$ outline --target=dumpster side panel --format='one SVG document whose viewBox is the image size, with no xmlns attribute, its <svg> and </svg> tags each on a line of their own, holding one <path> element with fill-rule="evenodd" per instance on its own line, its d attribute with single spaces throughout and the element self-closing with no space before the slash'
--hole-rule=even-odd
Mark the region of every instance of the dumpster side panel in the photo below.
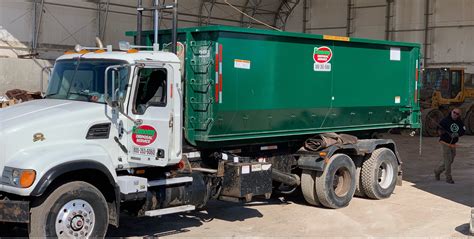
<svg viewBox="0 0 474 239">
<path fill-rule="evenodd" d="M 258 143 L 272 142 L 278 138 L 329 132 L 353 131 L 399 127 L 418 127 L 418 107 L 415 101 L 417 63 L 419 58 L 419 45 L 356 39 L 342 39 L 346 41 L 325 40 L 323 36 L 303 34 L 285 33 L 224 27 L 181 29 L 180 40 L 185 40 L 186 50 L 185 134 L 188 141 L 195 145 L 212 148 L 213 142 L 221 142 L 220 147 L 226 144 L 237 144 L 242 141 Z"/>
</svg>

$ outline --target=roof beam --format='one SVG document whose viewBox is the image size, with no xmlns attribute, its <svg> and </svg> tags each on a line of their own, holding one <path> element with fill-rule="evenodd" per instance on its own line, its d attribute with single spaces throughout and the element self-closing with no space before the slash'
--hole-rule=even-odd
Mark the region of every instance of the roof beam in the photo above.
<svg viewBox="0 0 474 239">
<path fill-rule="evenodd" d="M 242 12 L 244 12 L 241 15 L 240 22 L 242 27 L 252 27 L 252 19 L 247 17 L 243 14 L 244 13 L 252 17 L 253 19 L 257 13 L 262 2 L 262 0 L 246 0 L 246 1 L 243 7 L 242 8 Z"/>
<path fill-rule="evenodd" d="M 201 0 L 201 3 L 199 11 L 199 20 L 198 25 L 201 26 L 205 26 L 210 24 L 211 17 L 212 15 L 212 11 L 216 2 L 216 0 Z"/>
<path fill-rule="evenodd" d="M 296 6 L 299 4 L 300 0 L 282 0 L 274 19 L 274 26 L 279 29 L 284 30 L 286 26 L 286 23 L 288 18 L 291 14 Z"/>
</svg>

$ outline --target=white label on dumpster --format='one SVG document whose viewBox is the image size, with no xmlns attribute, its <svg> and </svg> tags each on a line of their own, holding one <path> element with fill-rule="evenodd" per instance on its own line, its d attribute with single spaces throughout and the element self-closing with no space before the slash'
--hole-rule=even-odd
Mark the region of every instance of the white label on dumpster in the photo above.
<svg viewBox="0 0 474 239">
<path fill-rule="evenodd" d="M 390 48 L 390 60 L 393 61 L 400 61 L 401 59 L 401 52 L 400 48 L 392 48 L 394 47 Z"/>
<path fill-rule="evenodd" d="M 331 63 L 314 63 L 314 71 L 330 72 L 331 70 Z"/>
<path fill-rule="evenodd" d="M 264 170 L 265 171 L 270 169 L 271 168 L 271 164 L 263 164 L 262 166 L 262 170 Z"/>
<path fill-rule="evenodd" d="M 400 104 L 401 100 L 400 96 L 396 96 L 395 98 L 395 102 L 396 104 Z"/>
<path fill-rule="evenodd" d="M 262 165 L 260 164 L 253 164 L 251 168 L 252 169 L 252 173 L 253 172 L 261 171 L 262 169 Z"/>
<path fill-rule="evenodd" d="M 242 174 L 249 174 L 250 172 L 250 166 L 248 165 L 243 165 L 242 168 Z"/>
<path fill-rule="evenodd" d="M 245 60 L 235 59 L 234 62 L 234 66 L 235 68 L 244 69 L 250 69 L 251 67 L 251 61 L 247 60 Z"/>
</svg>

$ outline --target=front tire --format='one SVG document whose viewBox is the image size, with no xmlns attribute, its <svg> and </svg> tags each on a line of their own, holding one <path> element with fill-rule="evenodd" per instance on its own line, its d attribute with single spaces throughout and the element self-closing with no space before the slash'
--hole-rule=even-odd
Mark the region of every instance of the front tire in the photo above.
<svg viewBox="0 0 474 239">
<path fill-rule="evenodd" d="M 108 226 L 108 208 L 106 200 L 99 190 L 89 183 L 78 181 L 64 184 L 56 189 L 38 206 L 31 208 L 30 237 L 39 237 L 43 238 L 47 237 L 64 238 L 104 237 Z"/>
<path fill-rule="evenodd" d="M 397 171 L 398 165 L 396 157 L 392 150 L 385 148 L 381 148 L 374 150 L 370 158 L 365 161 L 362 166 L 362 174 L 361 178 L 363 190 L 368 197 L 374 199 L 381 199 L 390 197 L 394 190 L 396 185 L 397 177 Z"/>
<path fill-rule="evenodd" d="M 356 184 L 356 168 L 351 158 L 344 154 L 334 154 L 329 160 L 323 173 L 316 177 L 316 191 L 321 204 L 329 208 L 341 208 L 347 206 L 353 197 L 355 192 Z"/>
</svg>

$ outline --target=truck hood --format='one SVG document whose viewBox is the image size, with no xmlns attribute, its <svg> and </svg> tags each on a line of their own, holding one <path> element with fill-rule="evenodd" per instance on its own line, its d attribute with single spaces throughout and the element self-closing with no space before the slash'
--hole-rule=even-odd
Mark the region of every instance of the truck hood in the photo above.
<svg viewBox="0 0 474 239">
<path fill-rule="evenodd" d="M 15 105 L 0 110 L 0 173 L 3 173 L 3 168 L 13 156 L 32 148 L 36 148 L 47 145 L 49 146 L 71 141 L 84 141 L 88 131 L 91 126 L 99 123 L 105 123 L 110 122 L 106 116 L 107 106 L 104 104 L 76 101 L 57 100 L 49 99 L 36 100 Z M 44 134 L 44 140 L 34 141 L 33 136 L 38 133 Z"/>
<path fill-rule="evenodd" d="M 37 101 L 32 101 L 21 104 L 19 104 L 0 110 L 0 123 L 4 124 L 10 122 L 14 121 L 17 123 L 21 123 L 21 121 L 30 121 L 29 118 L 33 116 L 40 117 L 46 114 L 62 112 L 66 109 L 64 106 L 74 104 L 75 102 L 68 101 L 54 100 L 35 100 Z"/>
<path fill-rule="evenodd" d="M 34 125 L 41 127 L 41 122 L 57 123 L 61 120 L 71 119 L 77 119 L 76 116 L 83 116 L 87 113 L 95 113 L 87 116 L 95 116 L 96 113 L 102 113 L 100 116 L 104 117 L 104 111 L 106 107 L 104 104 L 92 103 L 79 101 L 44 99 L 42 100 L 35 100 L 11 106 L 4 109 L 0 110 L 0 122 L 3 127 L 0 130 L 14 130 L 18 128 L 23 128 L 29 125 Z M 61 122 L 66 124 L 69 122 Z"/>
</svg>

